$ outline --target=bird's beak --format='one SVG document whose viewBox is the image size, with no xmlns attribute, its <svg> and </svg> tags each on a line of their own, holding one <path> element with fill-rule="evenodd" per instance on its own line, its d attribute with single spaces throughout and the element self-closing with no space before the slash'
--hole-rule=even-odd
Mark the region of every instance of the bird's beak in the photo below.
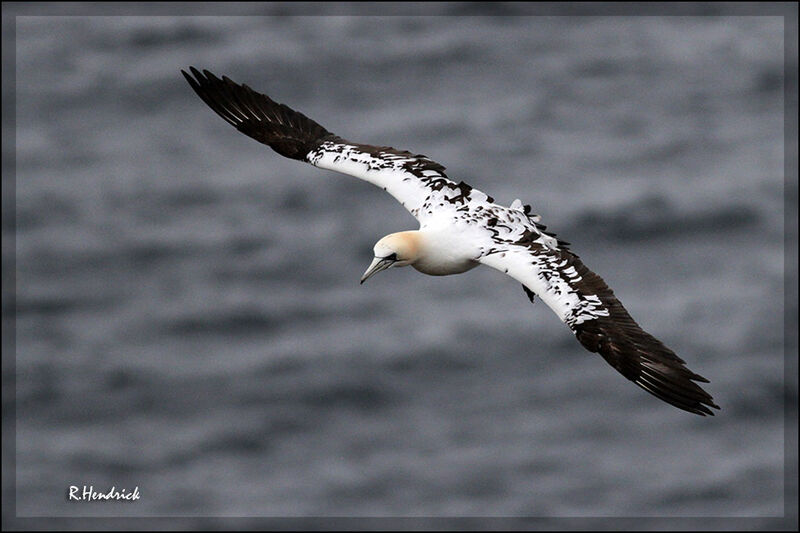
<svg viewBox="0 0 800 533">
<path fill-rule="evenodd" d="M 375 274 L 392 266 L 396 261 L 395 259 L 383 258 L 375 257 L 371 264 L 365 272 L 361 278 L 360 283 L 363 284 L 364 282 Z"/>
</svg>

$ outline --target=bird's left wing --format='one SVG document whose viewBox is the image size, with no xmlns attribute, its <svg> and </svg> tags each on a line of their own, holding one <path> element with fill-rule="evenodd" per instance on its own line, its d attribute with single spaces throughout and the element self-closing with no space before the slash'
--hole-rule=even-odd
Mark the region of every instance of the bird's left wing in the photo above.
<svg viewBox="0 0 800 533">
<path fill-rule="evenodd" d="M 587 268 L 578 257 L 567 248 L 566 243 L 557 240 L 532 221 L 522 223 L 510 224 L 497 223 L 492 228 L 491 244 L 479 261 L 509 275 L 522 283 L 529 297 L 533 300 L 532 293 L 540 297 L 574 333 L 581 344 L 591 352 L 598 352 L 607 362 L 624 376 L 655 396 L 681 409 L 701 415 L 714 415 L 708 407 L 719 408 L 708 393 L 695 383 L 709 381 L 686 368 L 684 361 L 657 339 L 642 329 L 632 318 L 602 278 Z"/>
<path fill-rule="evenodd" d="M 191 75 L 183 70 L 183 75 L 200 98 L 223 119 L 242 133 L 270 147 L 283 156 L 310 163 L 318 167 L 347 174 L 369 182 L 388 192 L 418 219 L 424 218 L 423 204 L 433 195 L 443 199 L 488 199 L 485 195 L 463 183 L 456 184 L 445 175 L 443 166 L 425 156 L 384 146 L 375 146 L 350 142 L 333 134 L 311 119 L 283 104 L 277 103 L 267 96 L 253 90 L 246 85 L 236 83 L 224 76 L 220 79 L 206 69 L 202 72 L 190 66 Z"/>
</svg>

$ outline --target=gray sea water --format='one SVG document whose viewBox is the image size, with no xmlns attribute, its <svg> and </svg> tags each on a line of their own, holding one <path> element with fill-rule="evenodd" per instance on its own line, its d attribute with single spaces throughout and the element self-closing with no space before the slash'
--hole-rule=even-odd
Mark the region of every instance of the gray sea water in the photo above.
<svg viewBox="0 0 800 533">
<path fill-rule="evenodd" d="M 784 390 L 783 327 L 784 313 L 783 20 L 779 17 L 492 17 L 253 16 L 247 17 L 21 17 L 16 24 L 16 219 L 3 215 L 3 231 L 16 236 L 16 376 L 16 398 L 4 397 L 3 415 L 16 412 L 16 513 L 22 517 L 110 516 L 325 517 L 760 517 L 765 528 L 784 514 L 784 467 L 784 432 L 784 410 L 797 404 L 796 389 Z M 386 193 L 357 180 L 285 159 L 227 126 L 191 90 L 179 72 L 190 65 L 227 75 L 301 111 L 344 138 L 421 152 L 446 166 L 448 173 L 508 204 L 520 197 L 612 287 L 635 319 L 712 382 L 706 387 L 723 409 L 712 419 L 684 413 L 645 393 L 581 346 L 544 304 L 531 305 L 517 282 L 487 268 L 445 278 L 426 277 L 408 268 L 388 271 L 358 286 L 375 242 L 387 233 L 416 227 L 413 218 Z M 128 504 L 68 502 L 69 485 L 139 489 L 142 499 Z"/>
</svg>

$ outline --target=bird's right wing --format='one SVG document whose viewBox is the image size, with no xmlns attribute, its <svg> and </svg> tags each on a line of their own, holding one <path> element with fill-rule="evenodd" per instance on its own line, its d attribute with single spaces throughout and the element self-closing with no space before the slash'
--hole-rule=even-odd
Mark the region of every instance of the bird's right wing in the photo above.
<svg viewBox="0 0 800 533">
<path fill-rule="evenodd" d="M 207 70 L 201 72 L 190 66 L 191 75 L 182 70 L 183 75 L 200 98 L 223 119 L 242 133 L 270 147 L 283 156 L 310 163 L 320 168 L 341 172 L 369 182 L 388 192 L 419 220 L 426 216 L 424 206 L 434 195 L 437 201 L 447 201 L 454 204 L 465 203 L 470 200 L 491 201 L 486 195 L 462 182 L 456 184 L 444 174 L 445 167 L 425 156 L 384 146 L 376 146 L 349 142 L 333 134 L 308 117 L 253 90 L 246 85 L 236 83 L 224 76 L 220 79 Z"/>
<path fill-rule="evenodd" d="M 525 229 L 520 234 L 503 236 L 497 230 L 493 233 L 491 250 L 478 260 L 482 263 L 504 272 L 523 284 L 529 297 L 533 300 L 533 293 L 540 297 L 574 333 L 581 344 L 590 352 L 598 352 L 607 362 L 624 376 L 655 396 L 681 409 L 700 415 L 714 415 L 708 407 L 719 408 L 709 394 L 694 382 L 708 383 L 707 379 L 689 370 L 682 359 L 657 339 L 643 330 L 632 318 L 601 277 L 590 270 L 561 242 L 542 232 Z M 519 229 L 519 226 L 509 225 L 502 229 Z"/>
</svg>

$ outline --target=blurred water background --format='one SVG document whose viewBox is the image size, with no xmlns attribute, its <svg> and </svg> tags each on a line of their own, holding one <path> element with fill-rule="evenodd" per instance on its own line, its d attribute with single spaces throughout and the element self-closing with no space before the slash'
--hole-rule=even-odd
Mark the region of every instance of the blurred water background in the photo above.
<svg viewBox="0 0 800 533">
<path fill-rule="evenodd" d="M 784 406 L 796 405 L 796 389 L 784 390 L 783 20 L 779 17 L 448 17 L 251 16 L 245 17 L 20 17 L 16 26 L 16 220 L 3 216 L 4 231 L 16 231 L 16 473 L 18 516 L 319 516 L 762 517 L 765 527 L 784 512 Z M 445 165 L 451 178 L 468 182 L 507 205 L 519 196 L 612 287 L 636 320 L 712 381 L 707 388 L 723 409 L 713 418 L 695 417 L 663 403 L 628 382 L 596 355 L 587 353 L 541 301 L 532 307 L 518 283 L 488 268 L 446 278 L 427 277 L 409 269 L 390 271 L 358 286 L 375 241 L 389 232 L 415 228 L 415 220 L 389 196 L 365 183 L 288 160 L 226 126 L 191 90 L 178 71 L 190 65 L 225 74 L 290 105 L 345 138 L 421 152 Z M 142 498 L 132 505 L 67 503 L 66 487 L 85 484 L 101 488 L 139 486 Z"/>
</svg>

